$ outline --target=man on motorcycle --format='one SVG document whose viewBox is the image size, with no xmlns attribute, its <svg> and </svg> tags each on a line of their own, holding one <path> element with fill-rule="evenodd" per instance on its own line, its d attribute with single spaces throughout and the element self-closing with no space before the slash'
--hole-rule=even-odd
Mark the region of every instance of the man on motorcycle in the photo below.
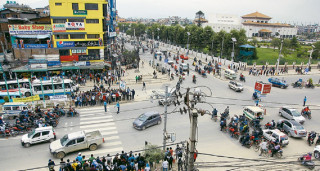
<svg viewBox="0 0 320 171">
<path fill-rule="evenodd" d="M 304 108 L 301 113 L 303 115 L 307 115 L 311 114 L 311 112 L 308 106 Z"/>
<path fill-rule="evenodd" d="M 256 91 L 255 93 L 254 91 L 253 96 L 254 99 L 258 99 L 258 95 Z"/>
<path fill-rule="evenodd" d="M 3 122 L 2 117 L 0 117 L 0 125 L 3 125 L 4 124 L 4 120 Z"/>
<path fill-rule="evenodd" d="M 270 124 L 271 124 L 271 128 L 275 128 L 276 126 L 276 124 L 274 120 L 272 120 Z"/>
<path fill-rule="evenodd" d="M 281 148 L 280 144 L 278 142 L 276 146 L 274 146 L 274 149 L 273 147 L 272 152 L 271 157 L 273 157 L 273 155 L 277 153 Z"/>
<path fill-rule="evenodd" d="M 312 153 L 309 152 L 309 153 L 303 156 L 303 159 L 302 164 L 306 164 L 306 163 L 311 161 L 312 157 Z"/>
<path fill-rule="evenodd" d="M 215 118 L 216 116 L 217 118 L 217 114 L 218 112 L 216 108 L 214 108 L 213 112 L 212 110 L 212 115 L 211 119 Z"/>
<path fill-rule="evenodd" d="M 220 125 L 220 131 L 222 131 L 226 126 L 226 119 L 225 118 L 221 118 Z"/>
<path fill-rule="evenodd" d="M 316 133 L 313 131 L 311 131 L 308 135 L 308 139 L 307 140 L 309 144 L 310 145 L 314 143 L 314 139 L 316 138 Z"/>
<path fill-rule="evenodd" d="M 228 105 L 224 112 L 227 116 L 229 113 L 229 107 Z"/>
<path fill-rule="evenodd" d="M 249 143 L 250 137 L 249 133 L 248 132 L 243 139 L 241 143 L 243 147 L 246 143 L 247 144 L 248 141 Z"/>
</svg>

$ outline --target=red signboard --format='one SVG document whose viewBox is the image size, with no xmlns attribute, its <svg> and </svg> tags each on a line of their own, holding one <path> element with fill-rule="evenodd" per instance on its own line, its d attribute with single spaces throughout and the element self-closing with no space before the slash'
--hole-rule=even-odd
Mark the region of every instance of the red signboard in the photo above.
<svg viewBox="0 0 320 171">
<path fill-rule="evenodd" d="M 78 55 L 73 55 L 69 56 L 60 56 L 60 61 L 79 61 L 79 59 Z"/>
<path fill-rule="evenodd" d="M 267 94 L 271 92 L 271 89 L 272 85 L 270 84 L 264 84 L 262 94 Z"/>
<path fill-rule="evenodd" d="M 263 86 L 261 82 L 256 82 L 255 85 L 255 90 L 261 92 L 262 88 L 262 86 Z"/>
</svg>

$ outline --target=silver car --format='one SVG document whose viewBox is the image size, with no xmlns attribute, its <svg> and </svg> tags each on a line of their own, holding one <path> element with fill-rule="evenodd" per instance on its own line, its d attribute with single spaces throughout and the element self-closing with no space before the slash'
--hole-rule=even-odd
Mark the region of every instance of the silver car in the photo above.
<svg viewBox="0 0 320 171">
<path fill-rule="evenodd" d="M 305 122 L 305 118 L 295 109 L 287 107 L 281 107 L 279 111 L 279 115 L 289 120 L 293 119 L 294 120 L 300 123 L 301 124 L 303 124 Z"/>
<path fill-rule="evenodd" d="M 300 138 L 302 137 L 306 137 L 307 136 L 307 132 L 302 125 L 294 120 L 279 120 L 278 123 L 278 128 L 282 129 L 289 135 L 287 136 Z"/>
<path fill-rule="evenodd" d="M 239 92 L 243 91 L 243 85 L 242 84 L 235 81 L 230 81 L 228 85 L 230 89 L 235 90 L 233 91 Z"/>
<path fill-rule="evenodd" d="M 155 111 L 151 111 L 153 112 L 147 112 L 142 114 L 133 122 L 133 126 L 135 129 L 142 130 L 146 129 L 148 127 L 155 125 L 159 125 L 161 122 L 161 117 L 159 113 Z"/>
</svg>

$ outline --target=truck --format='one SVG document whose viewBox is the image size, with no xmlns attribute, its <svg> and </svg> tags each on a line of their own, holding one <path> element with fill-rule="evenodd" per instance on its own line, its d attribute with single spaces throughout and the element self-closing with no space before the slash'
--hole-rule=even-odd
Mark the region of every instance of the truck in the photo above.
<svg viewBox="0 0 320 171">
<path fill-rule="evenodd" d="M 94 130 L 96 131 L 80 131 L 64 135 L 61 139 L 51 142 L 51 143 L 49 147 L 50 153 L 55 157 L 60 159 L 65 157 L 68 153 L 85 149 L 90 149 L 88 150 L 93 151 L 97 149 L 99 145 L 103 144 L 104 143 L 104 139 L 101 134 L 99 130 Z"/>
</svg>

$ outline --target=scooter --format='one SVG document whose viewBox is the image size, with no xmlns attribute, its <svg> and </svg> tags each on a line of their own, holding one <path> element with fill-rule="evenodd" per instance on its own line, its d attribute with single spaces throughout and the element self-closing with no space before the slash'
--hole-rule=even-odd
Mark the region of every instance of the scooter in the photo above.
<svg viewBox="0 0 320 171">
<path fill-rule="evenodd" d="M 301 111 L 301 115 L 309 119 L 313 118 L 312 117 L 311 115 L 311 111 L 310 108 L 308 112 L 303 111 L 305 110 L 304 109 Z"/>
<path fill-rule="evenodd" d="M 308 141 L 309 146 L 311 146 L 314 142 L 315 137 L 316 139 L 316 133 L 314 131 L 310 131 L 312 132 L 309 132 L 307 141 Z"/>
<path fill-rule="evenodd" d="M 307 168 L 311 170 L 315 168 L 315 163 L 314 162 L 310 160 L 311 161 L 304 161 L 304 156 L 302 156 L 298 158 L 298 162 L 301 162 L 301 165 L 308 167 Z"/>
<path fill-rule="evenodd" d="M 240 77 L 240 81 L 246 82 L 245 81 L 245 77 L 243 76 L 244 77 Z"/>
</svg>

